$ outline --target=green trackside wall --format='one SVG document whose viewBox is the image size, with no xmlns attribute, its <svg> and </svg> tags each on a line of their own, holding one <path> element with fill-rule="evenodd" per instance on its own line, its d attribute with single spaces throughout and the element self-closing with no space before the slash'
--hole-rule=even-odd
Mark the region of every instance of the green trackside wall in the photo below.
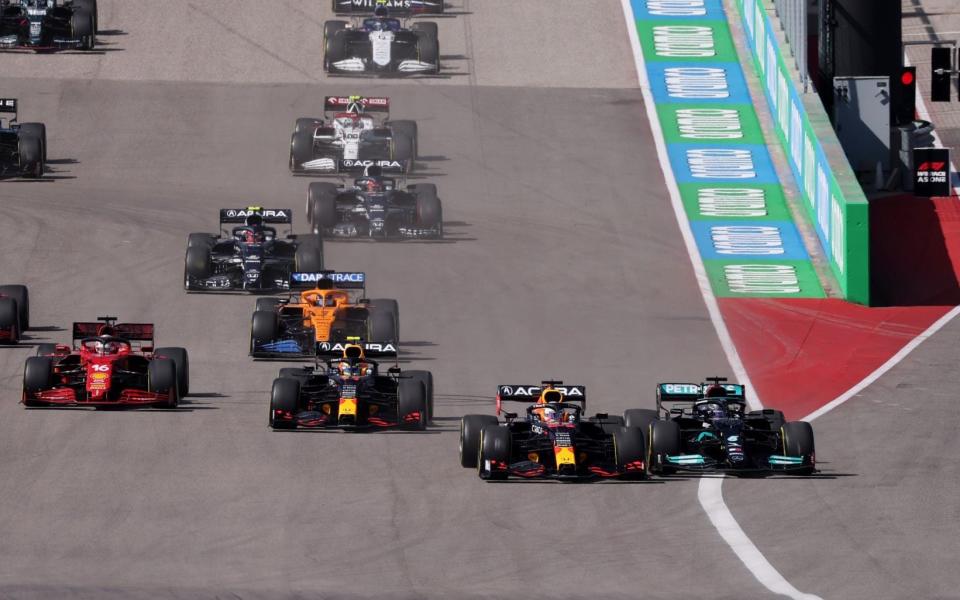
<svg viewBox="0 0 960 600">
<path fill-rule="evenodd" d="M 837 280 L 844 298 L 855 303 L 870 304 L 869 270 L 869 224 L 868 203 L 847 161 L 839 150 L 839 144 L 818 98 L 803 100 L 787 66 L 790 53 L 779 44 L 769 13 L 773 4 L 767 0 L 735 0 L 749 43 L 755 69 L 762 83 L 776 126 L 776 131 L 799 187 L 805 209 L 815 227 L 822 249 Z"/>
</svg>

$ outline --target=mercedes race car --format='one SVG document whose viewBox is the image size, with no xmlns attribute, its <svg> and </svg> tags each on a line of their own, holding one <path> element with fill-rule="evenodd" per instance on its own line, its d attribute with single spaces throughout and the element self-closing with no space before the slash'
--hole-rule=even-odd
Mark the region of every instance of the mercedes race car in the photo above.
<svg viewBox="0 0 960 600">
<path fill-rule="evenodd" d="M 366 356 L 362 344 L 357 338 L 345 346 L 340 358 L 328 360 L 311 367 L 281 369 L 278 378 L 273 381 L 271 392 L 269 424 L 273 429 L 320 428 L 334 428 L 354 430 L 399 427 L 416 430 L 424 430 L 430 422 L 433 412 L 433 379 L 430 371 L 402 371 L 397 367 L 392 367 L 382 374 L 378 362 Z"/>
<path fill-rule="evenodd" d="M 97 0 L 0 0 L 0 49 L 30 49 L 38 51 L 51 51 L 67 49 L 93 50 L 96 43 L 97 19 Z"/>
<path fill-rule="evenodd" d="M 39 178 L 44 174 L 46 163 L 46 129 L 44 123 L 18 123 L 18 100 L 9 98 L 0 98 L 0 177 L 18 177 Z M 5 119 L 4 115 L 13 115 Z"/>
<path fill-rule="evenodd" d="M 292 209 L 272 209 L 253 206 L 245 208 L 220 209 L 221 235 L 206 233 L 193 233 L 189 235 L 185 259 L 184 285 L 187 291 L 274 291 L 288 289 L 292 272 L 314 272 L 323 270 L 323 246 L 321 237 L 314 234 L 292 235 Z M 290 226 L 285 239 L 279 238 L 276 229 L 268 224 L 285 224 Z M 226 224 L 236 224 L 229 231 L 222 228 Z"/>
<path fill-rule="evenodd" d="M 406 173 L 413 169 L 417 152 L 418 133 L 416 121 L 389 119 L 390 98 L 351 96 L 349 97 L 325 97 L 323 118 L 303 117 L 297 119 L 291 139 L 289 169 L 294 173 L 328 174 L 349 173 L 362 173 L 367 167 L 376 166 L 385 172 Z"/>
<path fill-rule="evenodd" d="M 340 15 L 373 15 L 377 6 L 385 6 L 393 15 L 402 16 L 410 16 L 426 14 L 444 14 L 444 0 L 332 0 L 332 8 L 334 13 Z"/>
<path fill-rule="evenodd" d="M 251 328 L 250 355 L 255 358 L 311 358 L 317 356 L 339 356 L 350 338 L 362 338 L 365 354 L 369 356 L 396 356 L 398 341 L 398 302 L 393 299 L 369 299 L 365 297 L 365 274 L 360 272 L 345 272 L 324 271 L 316 273 L 292 273 L 290 288 L 308 288 L 285 298 L 258 298 L 252 318 Z"/>
<path fill-rule="evenodd" d="M 328 21 L 324 23 L 324 69 L 331 74 L 409 75 L 414 74 L 437 75 L 440 71 L 440 60 L 437 24 L 432 22 L 417 22 L 405 29 L 400 20 L 389 16 L 387 7 L 378 0 L 372 16 L 352 23 L 338 20 Z"/>
<path fill-rule="evenodd" d="M 23 285 L 0 285 L 0 344 L 14 344 L 20 341 L 22 335 L 29 327 L 29 296 L 27 287 Z"/>
<path fill-rule="evenodd" d="M 189 393 L 189 361 L 187 351 L 179 347 L 154 348 L 154 325 L 142 323 L 117 323 L 115 317 L 99 317 L 96 322 L 73 323 L 72 345 L 40 344 L 36 356 L 28 357 L 24 368 L 22 402 L 27 407 L 50 406 L 90 406 L 103 408 L 121 406 L 151 406 L 163 408 L 176 408 L 180 400 Z"/>
<path fill-rule="evenodd" d="M 462 418 L 460 430 L 460 462 L 464 468 L 476 468 L 481 478 L 487 480 L 502 480 L 512 476 L 566 480 L 580 480 L 617 477 L 642 478 L 646 476 L 645 461 L 646 447 L 643 429 L 625 426 L 623 418 L 600 413 L 592 417 L 584 416 L 586 396 L 584 386 L 565 385 L 560 381 L 545 381 L 538 385 L 499 385 L 497 396 L 497 415 L 504 414 L 504 422 L 491 415 L 467 415 Z M 502 411 L 502 403 L 508 401 L 529 403 L 524 416 Z"/>
<path fill-rule="evenodd" d="M 378 175 L 369 175 L 354 180 L 352 187 L 345 189 L 329 182 L 312 182 L 308 188 L 307 213 L 313 231 L 323 237 L 389 239 L 441 239 L 443 235 L 442 207 L 435 184 L 422 184 L 408 185 L 405 189 L 398 187 L 395 179 Z M 375 168 L 368 171 L 374 174 Z"/>
<path fill-rule="evenodd" d="M 814 437 L 811 425 L 803 421 L 786 422 L 782 411 L 770 409 L 747 411 L 744 385 L 726 383 L 725 377 L 711 377 L 704 383 L 662 383 L 657 386 L 657 411 L 637 411 L 628 417 L 632 424 L 649 432 L 649 471 L 655 474 L 670 474 L 680 471 L 722 471 L 737 474 L 781 472 L 808 476 L 816 471 Z"/>
</svg>

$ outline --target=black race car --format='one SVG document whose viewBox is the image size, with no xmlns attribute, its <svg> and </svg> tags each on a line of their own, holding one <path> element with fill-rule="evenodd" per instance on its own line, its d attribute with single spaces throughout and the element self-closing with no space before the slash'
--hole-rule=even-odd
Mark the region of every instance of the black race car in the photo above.
<svg viewBox="0 0 960 600">
<path fill-rule="evenodd" d="M 324 22 L 324 68 L 330 74 L 408 75 L 413 74 L 437 75 L 440 71 L 440 60 L 437 23 L 417 21 L 408 28 L 403 27 L 400 20 L 388 16 L 386 6 L 376 6 L 375 16 L 352 23 L 337 20 Z"/>
<path fill-rule="evenodd" d="M 45 171 L 46 157 L 46 129 L 44 123 L 18 123 L 18 100 L 10 98 L 1 98 L 0 103 L 0 177 L 17 177 L 40 178 Z M 4 114 L 13 116 L 4 119 Z"/>
<path fill-rule="evenodd" d="M 0 344 L 10 344 L 19 342 L 23 334 L 29 327 L 29 296 L 27 287 L 23 285 L 0 285 Z"/>
<path fill-rule="evenodd" d="M 389 9 L 392 14 L 400 16 L 409 16 L 425 14 L 443 14 L 444 8 L 444 0 L 332 0 L 332 8 L 334 13 L 340 15 L 372 15 L 378 6 L 383 6 Z"/>
<path fill-rule="evenodd" d="M 49 51 L 67 49 L 93 50 L 96 43 L 97 19 L 97 0 L 0 0 L 0 49 L 30 49 L 40 51 Z"/>
<path fill-rule="evenodd" d="M 290 288 L 303 290 L 282 299 L 270 297 L 257 299 L 251 323 L 250 355 L 255 358 L 308 358 L 341 354 L 346 343 L 352 338 L 362 338 L 365 353 L 370 356 L 396 356 L 398 340 L 398 302 L 394 299 L 367 299 L 365 292 L 365 273 L 324 271 L 317 273 L 292 273 Z"/>
<path fill-rule="evenodd" d="M 744 385 L 726 383 L 725 377 L 711 377 L 704 383 L 662 383 L 657 386 L 657 411 L 635 411 L 626 415 L 627 424 L 642 428 L 648 432 L 650 453 L 648 459 L 650 473 L 669 474 L 679 471 L 720 471 L 743 474 L 781 472 L 808 476 L 816 471 L 814 435 L 809 422 L 786 422 L 782 411 L 770 409 L 747 411 Z"/>
<path fill-rule="evenodd" d="M 305 368 L 283 368 L 273 383 L 271 393 L 269 424 L 272 429 L 320 428 L 354 430 L 398 427 L 417 430 L 424 430 L 431 420 L 433 412 L 433 380 L 430 371 L 402 371 L 397 367 L 391 367 L 384 375 L 376 361 L 366 357 L 360 340 L 353 340 L 344 349 L 341 357 Z"/>
<path fill-rule="evenodd" d="M 346 189 L 328 182 L 313 182 L 308 189 L 307 213 L 314 232 L 326 237 L 346 238 L 399 239 L 407 238 L 432 239 L 442 239 L 443 233 L 442 206 L 434 184 L 417 184 L 399 188 L 395 179 L 378 175 L 369 175 L 354 180 L 352 188 Z"/>
<path fill-rule="evenodd" d="M 642 478 L 646 476 L 645 461 L 646 447 L 643 429 L 625 426 L 623 418 L 600 413 L 588 418 L 583 415 L 586 401 L 584 386 L 565 385 L 559 381 L 545 381 L 538 385 L 499 385 L 497 397 L 497 414 L 504 414 L 505 422 L 492 415 L 466 415 L 461 419 L 460 440 L 460 462 L 464 468 L 476 468 L 481 478 L 487 480 L 502 480 L 512 476 L 569 480 L 620 477 Z M 501 412 L 501 404 L 504 400 L 530 403 L 523 418 L 514 413 Z"/>
<path fill-rule="evenodd" d="M 370 166 L 378 168 L 383 172 L 408 173 L 414 168 L 417 153 L 418 135 L 417 122 L 409 120 L 389 120 L 390 101 L 388 97 L 326 96 L 324 103 L 323 118 L 303 117 L 297 119 L 291 141 L 289 164 L 291 172 L 317 174 L 361 173 Z"/>
<path fill-rule="evenodd" d="M 293 235 L 291 225 L 285 239 L 278 238 L 277 230 L 267 224 L 292 224 L 292 209 L 246 208 L 220 209 L 221 234 L 193 233 L 189 235 L 185 259 L 184 287 L 188 291 L 273 291 L 289 289 L 291 274 L 298 271 L 315 272 L 323 270 L 323 249 L 322 238 L 316 234 Z M 237 224 L 228 231 L 223 229 L 223 224 Z"/>
</svg>

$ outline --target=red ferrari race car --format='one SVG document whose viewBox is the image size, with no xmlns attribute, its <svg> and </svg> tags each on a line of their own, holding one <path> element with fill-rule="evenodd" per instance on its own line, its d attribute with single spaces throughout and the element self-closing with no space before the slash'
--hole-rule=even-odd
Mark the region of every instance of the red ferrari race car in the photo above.
<svg viewBox="0 0 960 600">
<path fill-rule="evenodd" d="M 19 342 L 23 333 L 29 326 L 29 296 L 26 286 L 20 285 L 0 285 L 0 344 L 13 344 Z"/>
<path fill-rule="evenodd" d="M 40 344 L 36 356 L 28 358 L 24 368 L 22 402 L 26 407 L 49 406 L 90 406 L 103 408 L 121 406 L 152 406 L 162 408 L 177 408 L 180 399 L 189 393 L 189 367 L 187 350 L 177 347 L 154 348 L 154 325 L 142 323 L 117 323 L 115 317 L 99 317 L 97 322 L 81 322 L 73 324 L 72 346 L 61 344 Z"/>
</svg>

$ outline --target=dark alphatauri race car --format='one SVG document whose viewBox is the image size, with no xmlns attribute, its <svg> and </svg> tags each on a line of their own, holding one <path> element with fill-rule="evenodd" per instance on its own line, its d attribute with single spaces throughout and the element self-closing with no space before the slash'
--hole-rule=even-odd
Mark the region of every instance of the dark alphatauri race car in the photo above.
<svg viewBox="0 0 960 600">
<path fill-rule="evenodd" d="M 291 141 L 289 166 L 292 172 L 318 174 L 363 173 L 366 168 L 376 166 L 384 172 L 407 173 L 413 169 L 417 152 L 418 132 L 416 121 L 389 119 L 390 100 L 384 97 L 364 97 L 355 95 L 344 97 L 325 97 L 323 118 L 303 117 L 297 119 Z"/>
<path fill-rule="evenodd" d="M 545 381 L 540 385 L 499 385 L 497 397 L 497 414 L 504 414 L 505 422 L 492 415 L 466 415 L 461 420 L 460 443 L 460 461 L 463 468 L 477 468 L 480 477 L 487 480 L 501 480 L 512 476 L 566 480 L 619 477 L 643 478 L 646 474 L 645 463 L 646 444 L 643 429 L 624 426 L 624 418 L 599 413 L 590 418 L 584 415 L 586 396 L 584 386 L 563 385 L 561 381 Z M 531 403 L 523 416 L 502 411 L 501 403 L 507 401 Z"/>
<path fill-rule="evenodd" d="M 411 16 L 425 14 L 443 14 L 444 8 L 444 0 L 384 0 L 332 0 L 332 7 L 335 14 L 342 15 L 372 15 L 377 6 L 384 6 L 389 9 L 390 13 L 397 16 Z"/>
<path fill-rule="evenodd" d="M 353 430 L 398 427 L 416 430 L 424 430 L 431 420 L 433 412 L 433 380 L 430 371 L 402 371 L 396 366 L 383 373 L 376 361 L 365 356 L 362 343 L 357 339 L 345 345 L 340 358 L 319 362 L 313 367 L 280 369 L 280 375 L 272 384 L 269 423 L 273 429 L 320 428 L 334 428 Z"/>
<path fill-rule="evenodd" d="M 317 273 L 292 273 L 290 289 L 304 289 L 285 298 L 258 298 L 252 318 L 251 329 L 250 354 L 255 358 L 312 358 L 316 356 L 339 356 L 349 339 L 363 338 L 363 347 L 367 356 L 396 356 L 398 340 L 398 302 L 394 299 L 367 299 L 365 293 L 365 274 L 360 272 L 344 272 L 325 271 Z"/>
<path fill-rule="evenodd" d="M 292 209 L 246 208 L 220 209 L 221 235 L 194 232 L 189 235 L 185 259 L 185 290 L 190 291 L 272 291 L 289 289 L 291 273 L 300 271 L 314 272 L 323 270 L 323 251 L 322 238 L 314 234 L 292 235 Z M 285 239 L 278 238 L 277 230 L 268 224 L 285 224 L 290 226 Z M 236 224 L 228 231 L 222 228 L 226 224 Z"/>
<path fill-rule="evenodd" d="M 368 74 L 381 75 L 438 74 L 440 70 L 440 60 L 437 23 L 418 22 L 405 29 L 400 20 L 389 16 L 387 7 L 378 0 L 374 12 L 374 16 L 350 23 L 338 20 L 326 21 L 324 25 L 324 68 L 330 74 Z"/>
<path fill-rule="evenodd" d="M 347 189 L 328 182 L 312 182 L 308 189 L 307 212 L 313 231 L 324 237 L 343 238 L 404 239 L 402 238 L 439 239 L 443 237 L 442 207 L 435 184 L 422 184 L 408 185 L 405 189 L 398 187 L 396 179 L 371 174 L 354 180 L 352 187 Z M 375 174 L 377 169 L 373 168 L 368 171 Z"/>
<path fill-rule="evenodd" d="M 46 155 L 46 129 L 44 123 L 17 123 L 18 100 L 3 97 L 0 101 L 0 177 L 21 177 L 40 178 L 45 171 Z M 3 115 L 14 115 L 6 119 Z"/>
<path fill-rule="evenodd" d="M 40 344 L 36 356 L 28 358 L 24 368 L 22 402 L 26 407 L 49 406 L 92 406 L 96 407 L 133 406 L 177 407 L 180 399 L 189 393 L 189 367 L 187 350 L 178 347 L 154 348 L 154 325 L 143 323 L 117 323 L 115 317 L 99 317 L 97 322 L 73 323 L 73 345 Z"/>
<path fill-rule="evenodd" d="M 19 342 L 23 334 L 29 327 L 29 295 L 26 285 L 0 285 L 0 344 L 11 344 Z"/>
<path fill-rule="evenodd" d="M 657 386 L 657 411 L 634 411 L 626 416 L 629 425 L 640 427 L 647 431 L 649 440 L 649 471 L 655 474 L 669 474 L 679 471 L 720 471 L 745 474 L 779 472 L 806 475 L 815 473 L 815 451 L 813 430 L 808 422 L 786 422 L 782 411 L 770 409 L 747 411 L 744 385 L 726 383 L 726 378 L 712 377 L 705 383 L 662 383 Z"/>
<path fill-rule="evenodd" d="M 92 50 L 96 43 L 97 19 L 97 0 L 0 0 L 0 49 L 30 49 L 40 51 L 50 51 L 68 49 Z"/>
</svg>

